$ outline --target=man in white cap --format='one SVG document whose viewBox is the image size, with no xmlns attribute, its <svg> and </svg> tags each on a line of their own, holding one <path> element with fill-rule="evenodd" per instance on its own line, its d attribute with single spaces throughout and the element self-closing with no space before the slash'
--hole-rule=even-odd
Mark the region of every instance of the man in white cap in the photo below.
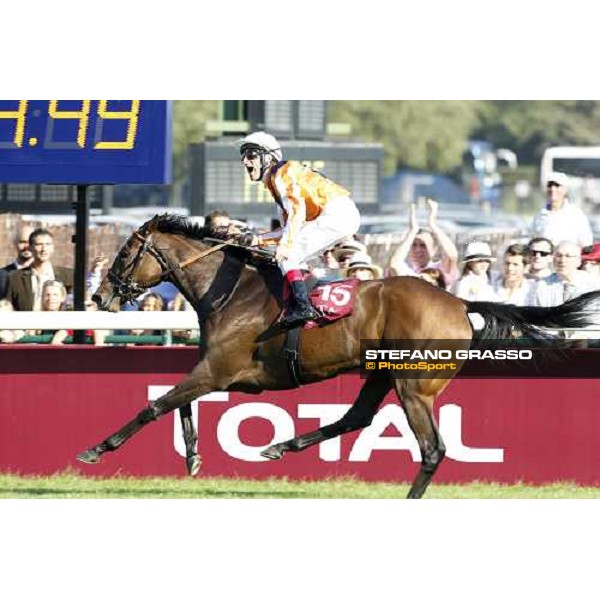
<svg viewBox="0 0 600 600">
<path fill-rule="evenodd" d="M 547 203 L 534 217 L 532 227 L 533 235 L 550 239 L 555 245 L 562 241 L 570 241 L 581 246 L 587 246 L 593 244 L 593 236 L 589 221 L 587 217 L 580 208 L 571 203 L 568 198 L 569 178 L 565 173 L 553 172 L 547 178 L 546 185 Z"/>
</svg>

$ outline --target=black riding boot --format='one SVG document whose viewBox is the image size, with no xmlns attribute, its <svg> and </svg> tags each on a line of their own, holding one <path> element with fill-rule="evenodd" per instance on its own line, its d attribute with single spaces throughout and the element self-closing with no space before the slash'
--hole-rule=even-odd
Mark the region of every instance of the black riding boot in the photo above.
<svg viewBox="0 0 600 600">
<path fill-rule="evenodd" d="M 316 319 L 319 315 L 310 303 L 305 283 L 302 279 L 290 283 L 291 296 L 289 299 L 290 306 L 280 324 L 288 328 L 294 327 L 302 324 L 308 321 Z"/>
</svg>

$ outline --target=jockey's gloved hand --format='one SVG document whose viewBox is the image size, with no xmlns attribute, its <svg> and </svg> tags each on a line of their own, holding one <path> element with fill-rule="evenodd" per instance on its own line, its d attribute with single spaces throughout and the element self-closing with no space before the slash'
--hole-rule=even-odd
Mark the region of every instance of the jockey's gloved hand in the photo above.
<svg viewBox="0 0 600 600">
<path fill-rule="evenodd" d="M 252 232 L 247 232 L 240 235 L 237 239 L 237 243 L 242 246 L 251 246 L 255 244 L 255 234 Z"/>
</svg>

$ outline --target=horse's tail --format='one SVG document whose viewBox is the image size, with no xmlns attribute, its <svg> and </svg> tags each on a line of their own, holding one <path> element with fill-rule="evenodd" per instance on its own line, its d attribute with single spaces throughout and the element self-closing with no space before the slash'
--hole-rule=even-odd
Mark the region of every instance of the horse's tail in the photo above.
<svg viewBox="0 0 600 600">
<path fill-rule="evenodd" d="M 524 337 L 530 340 L 540 342 L 549 341 L 556 338 L 547 329 L 578 328 L 596 326 L 600 326 L 600 290 L 587 293 L 554 307 L 522 307 L 491 302 L 465 302 L 467 309 L 467 313 L 478 313 L 483 319 L 483 325 L 481 329 L 475 327 L 474 340 L 510 339 L 517 337 Z"/>
</svg>

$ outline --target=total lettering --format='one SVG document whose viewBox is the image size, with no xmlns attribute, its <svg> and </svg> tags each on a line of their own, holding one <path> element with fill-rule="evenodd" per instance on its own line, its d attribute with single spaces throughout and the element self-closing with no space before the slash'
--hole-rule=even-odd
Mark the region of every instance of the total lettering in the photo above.
<svg viewBox="0 0 600 600">
<path fill-rule="evenodd" d="M 297 435 L 295 420 L 286 409 L 271 403 L 252 402 L 238 405 L 226 410 L 219 420 L 217 430 L 218 440 L 223 450 L 232 457 L 249 462 L 261 462 L 268 460 L 260 456 L 260 452 L 273 442 L 286 440 Z M 328 462 L 347 460 L 351 462 L 368 462 L 374 450 L 404 451 L 410 454 L 414 462 L 420 462 L 420 454 L 418 444 L 409 426 L 402 408 L 396 404 L 390 404 L 383 407 L 376 415 L 371 425 L 360 432 L 347 457 L 341 455 L 341 437 L 322 442 L 318 447 L 319 459 Z M 504 459 L 504 448 L 477 448 L 466 445 L 462 438 L 462 407 L 452 404 L 441 406 L 439 413 L 439 428 L 446 445 L 446 456 L 457 461 L 472 463 L 502 463 Z M 296 419 L 318 419 L 320 428 L 337 420 L 349 409 L 350 404 L 298 404 Z M 256 418 L 267 419 L 272 425 L 274 430 L 273 439 L 265 445 L 253 446 L 242 442 L 238 433 L 243 422 Z M 399 432 L 398 436 L 382 435 L 389 425 L 393 425 Z M 299 423 L 298 432 L 307 430 L 307 426 Z"/>
<path fill-rule="evenodd" d="M 315 418 L 321 427 L 336 421 L 349 409 L 350 404 L 298 404 L 294 417 L 288 410 L 270 402 L 248 402 L 224 409 L 218 421 L 216 435 L 222 450 L 231 457 L 248 462 L 263 462 L 269 460 L 260 456 L 260 452 L 272 443 L 292 438 L 298 432 L 307 430 L 309 425 L 301 420 L 310 419 L 313 426 Z M 415 463 L 421 461 L 418 444 L 409 426 L 402 408 L 396 404 L 387 404 L 377 413 L 371 425 L 359 433 L 347 456 L 342 457 L 340 437 L 321 443 L 318 447 L 319 459 L 325 462 L 333 462 L 344 460 L 351 462 L 368 462 L 375 450 L 408 452 Z M 504 448 L 469 446 L 463 439 L 462 432 L 463 408 L 454 404 L 446 404 L 439 409 L 439 428 L 446 445 L 446 456 L 459 462 L 472 463 L 504 463 Z M 271 423 L 274 431 L 272 440 L 263 445 L 250 445 L 240 440 L 240 429 L 243 423 L 252 419 L 264 419 Z M 175 449 L 180 456 L 185 456 L 185 448 L 183 444 L 180 419 L 174 418 L 173 440 Z M 214 402 L 225 405 L 229 398 L 228 392 L 216 392 L 199 398 L 201 403 Z M 148 386 L 148 399 L 152 400 L 169 390 L 173 386 Z M 197 428 L 200 410 L 195 400 L 192 404 L 192 417 Z M 391 424 L 398 430 L 398 436 L 383 434 Z"/>
</svg>

